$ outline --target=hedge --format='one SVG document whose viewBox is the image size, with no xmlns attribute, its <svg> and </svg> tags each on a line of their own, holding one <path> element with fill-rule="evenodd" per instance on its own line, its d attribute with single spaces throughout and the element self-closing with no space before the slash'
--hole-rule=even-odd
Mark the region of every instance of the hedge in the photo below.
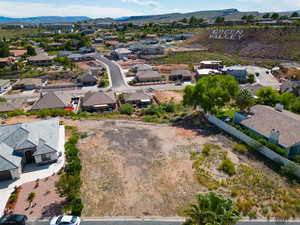
<svg viewBox="0 0 300 225">
<path fill-rule="evenodd" d="M 66 164 L 65 169 L 65 173 L 61 176 L 59 180 L 56 184 L 56 186 L 61 195 L 67 197 L 68 203 L 63 210 L 67 211 L 71 211 L 72 215 L 80 216 L 83 208 L 82 202 L 80 198 L 80 190 L 81 182 L 80 173 L 82 168 L 79 156 L 79 150 L 76 146 L 79 140 L 80 135 L 75 127 L 70 126 L 66 126 L 66 129 L 72 130 L 72 135 L 65 144 Z"/>
</svg>

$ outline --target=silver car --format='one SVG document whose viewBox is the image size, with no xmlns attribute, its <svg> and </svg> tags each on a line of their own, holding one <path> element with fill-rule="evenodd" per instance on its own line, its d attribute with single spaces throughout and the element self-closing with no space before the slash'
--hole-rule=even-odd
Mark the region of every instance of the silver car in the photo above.
<svg viewBox="0 0 300 225">
<path fill-rule="evenodd" d="M 55 217 L 50 220 L 50 225 L 80 225 L 81 219 L 79 217 L 70 215 L 60 215 L 62 216 Z"/>
</svg>

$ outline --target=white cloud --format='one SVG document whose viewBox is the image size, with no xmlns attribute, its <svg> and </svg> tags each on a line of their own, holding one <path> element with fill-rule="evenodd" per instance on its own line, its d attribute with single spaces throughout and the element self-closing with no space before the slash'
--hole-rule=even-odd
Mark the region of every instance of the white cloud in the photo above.
<svg viewBox="0 0 300 225">
<path fill-rule="evenodd" d="M 159 3 L 155 1 L 151 0 L 122 0 L 122 2 L 129 3 L 133 3 L 143 6 L 147 6 L 158 7 L 159 5 Z"/>
<path fill-rule="evenodd" d="M 84 5 L 78 5 L 74 4 L 64 5 L 49 3 L 32 3 L 23 1 L 25 2 L 20 2 L 0 1 L 0 16 L 15 17 L 19 18 L 22 17 L 49 16 L 88 16 L 93 18 L 130 16 L 139 15 L 136 11 L 127 8 L 109 7 L 88 6 Z"/>
</svg>

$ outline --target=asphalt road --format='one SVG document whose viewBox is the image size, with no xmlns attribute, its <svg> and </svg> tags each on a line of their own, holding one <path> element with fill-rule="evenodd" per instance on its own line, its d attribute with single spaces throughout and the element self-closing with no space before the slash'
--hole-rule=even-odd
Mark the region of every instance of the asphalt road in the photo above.
<svg viewBox="0 0 300 225">
<path fill-rule="evenodd" d="M 145 221 L 141 220 L 132 220 L 134 221 L 126 220 L 122 221 L 114 220 L 108 221 L 110 220 L 107 220 L 103 221 L 85 221 L 81 222 L 81 225 L 180 225 L 183 223 L 179 221 L 167 221 L 152 220 L 154 221 L 149 220 Z M 299 225 L 300 221 L 296 222 L 290 221 L 292 222 L 274 222 L 254 221 L 251 221 L 247 222 L 238 222 L 237 225 Z M 49 222 L 29 222 L 28 225 L 49 225 Z"/>
<path fill-rule="evenodd" d="M 120 68 L 117 64 L 110 60 L 106 58 L 99 54 L 95 54 L 94 58 L 102 62 L 108 66 L 110 73 L 111 77 L 112 87 L 114 89 L 124 89 L 128 88 L 128 87 L 125 81 L 122 73 Z"/>
</svg>

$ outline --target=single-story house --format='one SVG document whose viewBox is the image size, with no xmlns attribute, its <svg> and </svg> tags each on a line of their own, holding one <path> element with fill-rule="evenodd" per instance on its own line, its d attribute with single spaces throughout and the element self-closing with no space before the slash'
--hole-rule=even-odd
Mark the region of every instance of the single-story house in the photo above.
<svg viewBox="0 0 300 225">
<path fill-rule="evenodd" d="M 125 93 L 124 96 L 124 101 L 126 104 L 130 104 L 134 106 L 141 107 L 146 107 L 152 104 L 153 100 L 153 98 L 152 96 L 145 93 L 141 91 L 137 91 L 139 92 L 127 93 Z"/>
<path fill-rule="evenodd" d="M 243 82 L 247 81 L 247 69 L 242 67 L 237 66 L 233 66 L 231 67 L 227 67 L 222 70 L 224 74 L 230 75 L 235 77 L 236 79 L 237 80 Z"/>
<path fill-rule="evenodd" d="M 33 56 L 28 58 L 28 63 L 32 65 L 41 66 L 49 66 L 53 64 L 53 57 L 52 57 L 45 55 L 36 55 L 38 56 Z"/>
<path fill-rule="evenodd" d="M 0 102 L 0 113 L 4 113 L 20 109 L 22 109 L 23 105 L 23 100 L 17 99 L 13 100 L 8 100 L 5 102 Z"/>
<path fill-rule="evenodd" d="M 13 84 L 13 89 L 19 89 L 28 90 L 39 89 L 42 85 L 42 80 L 38 78 L 24 78 L 19 80 Z"/>
<path fill-rule="evenodd" d="M 11 84 L 10 80 L 6 80 L 2 79 L 4 80 L 0 80 L 0 93 L 2 93 L 8 89 L 11 85 Z"/>
<path fill-rule="evenodd" d="M 142 71 L 153 70 L 153 67 L 151 65 L 145 64 L 137 64 L 133 66 L 130 71 L 136 73 Z"/>
<path fill-rule="evenodd" d="M 191 81 L 192 79 L 192 73 L 188 70 L 172 70 L 170 76 L 169 75 L 169 80 L 175 81 L 179 80 L 184 81 Z"/>
<path fill-rule="evenodd" d="M 142 82 L 153 82 L 160 81 L 162 80 L 162 76 L 161 75 L 158 71 L 152 70 L 147 70 L 145 71 L 139 71 L 136 73 L 136 77 L 137 81 Z"/>
<path fill-rule="evenodd" d="M 0 59 L 0 67 L 8 66 L 12 64 L 15 60 L 15 58 L 10 56 L 9 57 L 1 58 Z"/>
<path fill-rule="evenodd" d="M 79 52 L 82 54 L 92 53 L 96 52 L 96 49 L 92 47 L 81 47 L 80 49 L 79 47 Z"/>
<path fill-rule="evenodd" d="M 58 109 L 73 110 L 77 108 L 75 104 L 77 99 L 73 95 L 66 92 L 54 92 L 50 91 L 45 94 L 41 93 L 41 95 L 39 99 L 34 103 L 31 109 L 31 111 L 37 111 L 45 109 Z"/>
<path fill-rule="evenodd" d="M 73 54 L 71 51 L 61 51 L 59 52 L 58 52 L 57 56 L 60 57 L 67 57 Z"/>
<path fill-rule="evenodd" d="M 163 55 L 165 51 L 165 48 L 159 45 L 157 46 L 147 46 L 142 50 L 141 50 L 140 54 L 143 55 Z"/>
<path fill-rule="evenodd" d="M 199 78 L 205 76 L 213 75 L 222 74 L 222 72 L 218 70 L 214 69 L 197 69 L 196 71 L 198 79 Z"/>
<path fill-rule="evenodd" d="M 223 68 L 223 64 L 222 61 L 202 61 L 201 60 L 199 69 L 214 69 L 219 70 Z"/>
<path fill-rule="evenodd" d="M 87 71 L 83 74 L 84 75 L 79 76 L 77 80 L 84 85 L 93 85 L 97 84 L 98 80 L 97 76 L 94 75 L 92 71 L 93 70 L 89 70 Z"/>
<path fill-rule="evenodd" d="M 56 119 L 52 120 L 45 120 L 26 123 L 21 123 L 9 125 L 0 125 L 0 144 L 1 148 L 0 155 L 0 180 L 4 180 L 17 179 L 21 176 L 23 167 L 27 164 L 31 164 L 34 163 L 38 165 L 51 163 L 57 161 L 59 154 L 58 149 L 61 136 L 59 130 L 60 129 L 59 120 Z"/>
<path fill-rule="evenodd" d="M 261 105 L 256 105 L 251 108 L 249 113 L 236 112 L 234 118 L 234 122 L 239 124 L 257 134 L 267 139 L 271 142 L 279 146 L 285 148 L 291 158 L 300 154 L 300 116 L 285 110 L 283 110 L 283 106 L 278 104 L 275 108 L 269 106 Z"/>
<path fill-rule="evenodd" d="M 297 96 L 300 96 L 300 81 L 289 81 L 291 80 L 287 81 L 281 84 L 280 88 L 280 92 L 282 93 L 289 92 L 287 93 L 292 93 Z"/>
<path fill-rule="evenodd" d="M 117 59 L 129 58 L 128 57 L 132 54 L 132 50 L 131 52 L 128 48 L 118 48 L 111 52 L 111 56 Z"/>
<path fill-rule="evenodd" d="M 117 103 L 117 102 L 114 96 L 104 92 L 87 92 L 82 99 L 81 104 L 82 110 L 90 112 L 98 112 L 109 111 L 113 111 L 116 109 Z"/>
</svg>

